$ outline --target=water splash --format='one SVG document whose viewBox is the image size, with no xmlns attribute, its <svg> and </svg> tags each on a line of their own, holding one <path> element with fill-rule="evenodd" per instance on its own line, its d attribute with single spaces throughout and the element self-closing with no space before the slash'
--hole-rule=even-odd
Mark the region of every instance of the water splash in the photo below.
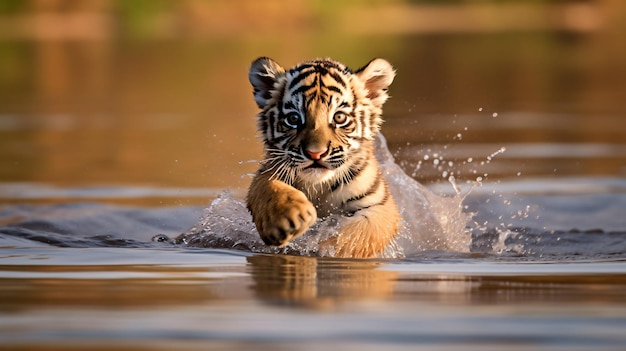
<svg viewBox="0 0 626 351">
<path fill-rule="evenodd" d="M 520 199 L 512 192 L 498 190 L 498 182 L 485 184 L 486 173 L 480 172 L 481 168 L 506 150 L 503 146 L 482 159 L 475 157 L 467 159 L 467 163 L 472 164 L 471 174 L 482 174 L 469 182 L 470 188 L 463 193 L 455 177 L 463 178 L 458 169 L 451 169 L 465 163 L 449 163 L 443 153 L 429 151 L 423 158 L 436 166 L 447 165 L 450 169 L 441 176 L 447 180 L 447 190 L 440 187 L 427 188 L 406 174 L 396 162 L 387 147 L 385 139 L 382 135 L 376 140 L 376 155 L 403 218 L 399 235 L 381 256 L 385 258 L 422 257 L 430 252 L 446 252 L 451 253 L 535 259 L 549 259 L 567 257 L 614 256 L 623 254 L 626 241 L 622 226 L 616 226 L 617 230 L 594 232 L 577 230 L 574 223 L 570 228 L 562 226 L 557 231 L 546 228 L 546 220 L 538 220 L 547 213 L 541 209 L 541 203 L 547 204 L 555 195 L 537 199 Z M 177 242 L 196 247 L 234 248 L 254 252 L 334 257 L 333 248 L 320 248 L 319 244 L 336 235 L 340 235 L 337 230 L 343 218 L 337 214 L 318 221 L 305 235 L 293 241 L 284 248 L 267 247 L 260 239 L 244 203 L 226 191 L 211 204 L 201 221 L 188 231 L 177 238 Z M 559 202 L 552 210 L 571 207 Z M 552 217 L 547 223 L 554 225 L 556 220 Z M 590 245 L 591 238 L 596 241 L 596 245 Z M 435 190 L 446 195 L 435 194 L 431 189 Z M 617 214 L 612 215 L 617 218 L 622 218 Z"/>
<path fill-rule="evenodd" d="M 376 155 L 386 176 L 392 194 L 400 210 L 403 220 L 403 227 L 399 234 L 398 247 L 402 249 L 404 255 L 410 256 L 416 253 L 428 250 L 438 250 L 464 252 L 469 251 L 470 237 L 466 228 L 470 215 L 462 211 L 462 203 L 465 195 L 461 194 L 452 176 L 449 179 L 455 191 L 455 195 L 447 196 L 437 195 L 409 176 L 395 162 L 387 147 L 385 138 L 381 135 L 377 140 Z"/>
<path fill-rule="evenodd" d="M 463 212 L 462 203 L 464 197 L 454 183 L 454 177 L 449 178 L 456 191 L 454 196 L 438 196 L 406 174 L 395 162 L 387 147 L 384 137 L 380 134 L 376 141 L 376 154 L 393 196 L 400 210 L 403 219 L 398 237 L 385 251 L 381 256 L 387 258 L 400 258 L 428 250 L 435 250 L 461 252 L 469 252 L 471 237 L 466 227 L 471 215 Z M 175 242 L 198 247 L 232 248 L 255 252 L 321 256 L 335 256 L 331 248 L 320 248 L 319 244 L 329 238 L 338 235 L 337 229 L 343 218 L 338 215 L 332 215 L 317 222 L 306 234 L 292 241 L 284 248 L 267 247 L 260 239 L 250 215 L 243 201 L 235 198 L 228 192 L 223 192 L 207 209 L 203 218 L 193 227 L 177 238 Z"/>
</svg>

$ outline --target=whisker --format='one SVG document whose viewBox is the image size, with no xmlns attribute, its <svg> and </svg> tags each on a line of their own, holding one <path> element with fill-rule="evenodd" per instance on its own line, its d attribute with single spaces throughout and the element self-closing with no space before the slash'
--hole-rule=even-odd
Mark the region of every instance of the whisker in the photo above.
<svg viewBox="0 0 626 351">
<path fill-rule="evenodd" d="M 285 164 L 283 163 L 281 164 L 277 164 L 277 166 L 278 166 L 274 172 L 270 177 L 270 179 L 275 179 L 282 180 L 282 175 L 284 171 L 285 167 Z"/>
</svg>

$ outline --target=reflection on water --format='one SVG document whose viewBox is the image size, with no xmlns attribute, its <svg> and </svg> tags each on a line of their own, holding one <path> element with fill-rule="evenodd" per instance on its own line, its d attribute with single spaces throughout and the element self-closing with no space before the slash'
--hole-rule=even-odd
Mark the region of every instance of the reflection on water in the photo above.
<svg viewBox="0 0 626 351">
<path fill-rule="evenodd" d="M 3 257 L 0 269 L 0 311 L 0 337 L 9 348 L 52 350 L 58 348 L 123 347 L 133 350 L 167 345 L 169 349 L 223 348 L 246 349 L 252 344 L 261 349 L 302 345 L 312 342 L 345 347 L 380 345 L 390 349 L 405 349 L 409 347 L 461 347 L 471 349 L 523 347 L 532 351 L 553 347 L 580 350 L 590 347 L 597 350 L 620 349 L 626 342 L 620 330 L 624 327 L 626 277 L 621 263 L 611 261 L 573 264 L 510 265 L 477 258 L 415 260 L 411 262 L 337 260 L 273 255 L 236 255 L 207 250 L 194 253 L 188 250 L 144 251 L 133 249 L 90 249 L 84 253 L 92 256 L 92 263 L 83 263 L 84 255 L 68 252 L 31 249 L 13 257 Z M 160 256 L 158 264 L 151 263 L 155 254 Z"/>
<path fill-rule="evenodd" d="M 34 253 L 38 253 L 40 261 L 27 265 L 13 265 L 18 260 L 5 257 L 0 271 L 2 283 L 2 310 L 8 313 L 22 313 L 42 308 L 67 309 L 93 308 L 97 309 L 124 308 L 140 309 L 153 307 L 219 305 L 221 301 L 256 299 L 260 302 L 280 306 L 295 306 L 333 311 L 365 301 L 410 300 L 448 304 L 485 304 L 490 305 L 523 303 L 562 304 L 577 302 L 585 303 L 626 304 L 626 297 L 621 293 L 626 284 L 626 276 L 617 262 L 598 262 L 595 266 L 583 263 L 566 265 L 548 264 L 526 269 L 522 266 L 502 266 L 489 261 L 464 259 L 457 262 L 445 259 L 414 260 L 410 263 L 372 260 L 347 260 L 278 255 L 266 255 L 232 256 L 228 265 L 215 265 L 213 254 L 219 251 L 204 250 L 201 257 L 190 258 L 182 251 L 170 256 L 164 252 L 165 260 L 176 257 L 177 262 L 158 264 L 120 264 L 112 265 L 102 262 L 92 265 L 55 265 L 45 263 L 52 252 L 30 250 L 25 258 L 35 259 Z M 129 249 L 127 253 L 138 255 L 140 261 L 149 254 Z M 90 249 L 98 257 L 102 253 Z M 124 255 L 123 249 L 116 255 Z"/>
<path fill-rule="evenodd" d="M 255 282 L 254 289 L 255 295 L 265 301 L 272 303 L 327 309 L 337 308 L 344 301 L 367 300 L 371 299 L 380 300 L 391 298 L 395 286 L 396 272 L 379 270 L 381 263 L 377 262 L 359 261 L 350 262 L 350 270 L 343 269 L 345 262 L 321 261 L 315 258 L 291 256 L 269 256 L 259 255 L 247 257 L 247 261 L 251 264 L 250 271 Z"/>
</svg>

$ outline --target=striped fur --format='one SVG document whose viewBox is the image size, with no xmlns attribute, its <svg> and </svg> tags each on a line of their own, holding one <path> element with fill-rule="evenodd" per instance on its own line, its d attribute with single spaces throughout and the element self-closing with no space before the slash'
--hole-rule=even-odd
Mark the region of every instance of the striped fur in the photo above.
<svg viewBox="0 0 626 351">
<path fill-rule="evenodd" d="M 398 211 L 374 155 L 373 141 L 381 126 L 382 106 L 388 97 L 387 90 L 395 74 L 390 64 L 382 59 L 374 59 L 364 67 L 354 72 L 339 62 L 328 59 L 319 59 L 303 62 L 287 71 L 270 58 L 262 57 L 253 62 L 249 72 L 249 79 L 254 89 L 254 98 L 261 111 L 256 122 L 264 144 L 265 158 L 250 187 L 247 202 L 261 238 L 269 245 L 285 246 L 291 239 L 304 233 L 317 217 L 337 213 L 349 218 L 343 222 L 339 236 L 324 244 L 336 257 L 372 257 L 380 254 L 396 234 L 399 218 Z"/>
</svg>

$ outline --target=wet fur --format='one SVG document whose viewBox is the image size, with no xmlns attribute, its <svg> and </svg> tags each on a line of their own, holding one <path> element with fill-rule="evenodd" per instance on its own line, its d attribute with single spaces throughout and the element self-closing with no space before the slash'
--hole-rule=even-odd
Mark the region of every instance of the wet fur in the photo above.
<svg viewBox="0 0 626 351">
<path fill-rule="evenodd" d="M 395 74 L 387 61 L 376 59 L 354 73 L 342 64 L 329 59 L 307 61 L 287 71 L 270 58 L 258 58 L 252 65 L 249 75 L 257 104 L 262 110 L 258 116 L 258 127 L 264 142 L 265 159 L 249 187 L 247 203 L 260 236 L 267 245 L 284 246 L 291 240 L 301 235 L 321 216 L 340 214 L 345 216 L 339 227 L 339 234 L 319 244 L 323 249 L 337 257 L 367 258 L 379 256 L 397 235 L 400 215 L 374 155 L 373 138 L 379 131 L 383 104 L 387 98 L 386 91 Z"/>
</svg>

